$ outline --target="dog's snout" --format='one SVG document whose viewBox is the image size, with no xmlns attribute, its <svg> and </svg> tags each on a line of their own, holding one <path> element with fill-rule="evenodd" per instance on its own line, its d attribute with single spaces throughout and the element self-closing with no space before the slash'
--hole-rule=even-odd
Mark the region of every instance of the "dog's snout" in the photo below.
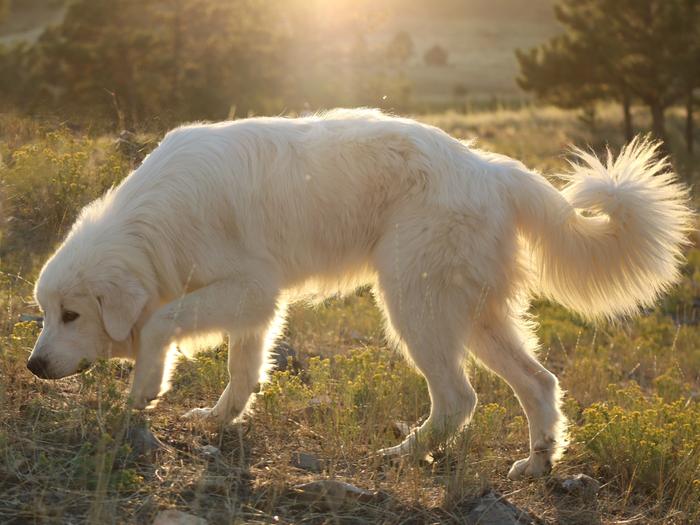
<svg viewBox="0 0 700 525">
<path fill-rule="evenodd" d="M 48 378 L 48 363 L 44 358 L 40 357 L 33 357 L 28 360 L 27 364 L 27 368 L 35 375 L 40 378 L 44 379 Z"/>
</svg>

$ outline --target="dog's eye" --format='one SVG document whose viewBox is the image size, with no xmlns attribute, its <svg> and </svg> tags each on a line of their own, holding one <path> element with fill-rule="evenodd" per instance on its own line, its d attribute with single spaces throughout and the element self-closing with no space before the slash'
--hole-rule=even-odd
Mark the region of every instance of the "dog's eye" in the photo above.
<svg viewBox="0 0 700 525">
<path fill-rule="evenodd" d="M 75 320 L 79 317 L 79 314 L 75 312 L 71 311 L 64 311 L 62 314 L 62 319 L 63 323 L 69 323 Z"/>
</svg>

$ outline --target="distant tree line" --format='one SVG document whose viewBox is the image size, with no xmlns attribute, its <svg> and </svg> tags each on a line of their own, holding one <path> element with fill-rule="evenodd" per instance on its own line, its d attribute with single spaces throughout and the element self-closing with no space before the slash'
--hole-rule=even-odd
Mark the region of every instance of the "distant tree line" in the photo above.
<svg viewBox="0 0 700 525">
<path fill-rule="evenodd" d="M 0 91 L 5 102 L 30 111 L 41 111 L 57 107 L 67 116 L 90 112 L 94 118 L 108 118 L 127 128 L 150 115 L 171 115 L 182 119 L 215 117 L 227 113 L 234 93 L 237 104 L 244 108 L 253 107 L 276 88 L 280 81 L 275 62 L 281 58 L 272 51 L 282 48 L 282 38 L 269 23 L 261 23 L 268 7 L 265 3 L 246 0 L 219 2 L 208 0 L 78 0 L 70 3 L 62 24 L 47 29 L 35 44 L 21 44 L 4 52 L 0 58 Z"/>
<path fill-rule="evenodd" d="M 71 0 L 61 24 L 47 28 L 36 42 L 0 48 L 0 110 L 58 114 L 67 118 L 111 123 L 112 127 L 121 129 L 152 124 L 162 126 L 185 120 L 212 119 L 335 105 L 368 105 L 407 109 L 411 88 L 404 76 L 388 66 L 403 64 L 416 52 L 409 34 L 401 32 L 388 41 L 367 45 L 367 34 L 382 21 L 353 16 L 329 18 L 311 2 L 288 0 Z M 355 46 L 342 45 L 354 39 Z M 342 32 L 344 38 L 333 38 Z"/>
<path fill-rule="evenodd" d="M 650 110 L 652 121 L 652 131 L 659 139 L 666 140 L 665 110 L 672 105 L 683 103 L 686 109 L 685 136 L 688 150 L 692 151 L 694 137 L 693 114 L 697 102 L 695 93 L 700 86 L 700 0 L 559 0 L 555 7 L 556 17 L 566 29 L 564 33 L 533 49 L 516 52 L 520 67 L 519 86 L 542 99 L 563 107 L 587 107 L 598 101 L 608 100 L 620 103 L 623 107 L 625 134 L 630 140 L 634 133 L 631 106 L 642 103 Z"/>
</svg>

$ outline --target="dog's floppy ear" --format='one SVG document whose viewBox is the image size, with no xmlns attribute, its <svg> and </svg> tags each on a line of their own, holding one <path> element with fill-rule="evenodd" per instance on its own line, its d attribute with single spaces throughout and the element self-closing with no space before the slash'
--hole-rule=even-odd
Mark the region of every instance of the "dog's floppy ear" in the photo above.
<svg viewBox="0 0 700 525">
<path fill-rule="evenodd" d="M 100 306 L 102 320 L 106 331 L 111 338 L 116 341 L 123 341 L 127 339 L 132 329 L 142 312 L 147 302 L 148 295 L 142 284 L 132 276 L 122 274 L 118 278 L 99 285 L 95 291 L 96 296 Z"/>
</svg>

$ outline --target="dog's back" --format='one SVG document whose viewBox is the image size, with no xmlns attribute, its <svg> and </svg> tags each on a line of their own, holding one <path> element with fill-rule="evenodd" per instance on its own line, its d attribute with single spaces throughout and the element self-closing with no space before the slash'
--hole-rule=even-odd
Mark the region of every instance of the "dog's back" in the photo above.
<svg viewBox="0 0 700 525">
<path fill-rule="evenodd" d="M 503 220 L 505 203 L 498 191 L 498 168 L 443 132 L 411 120 L 392 118 L 371 110 L 356 111 L 344 110 L 299 119 L 261 118 L 226 123 L 185 126 L 169 133 L 138 170 L 123 182 L 104 203 L 104 214 L 112 220 L 138 224 L 140 237 L 148 236 L 155 259 L 178 262 L 170 273 L 178 282 L 188 278 L 191 287 L 220 277 L 257 258 L 277 267 L 284 287 L 294 288 L 312 280 L 317 287 L 333 289 L 370 277 L 373 250 L 382 237 L 397 236 L 399 245 L 414 236 L 406 225 L 420 221 L 428 228 L 443 214 L 453 214 L 482 231 Z M 163 238 L 174 245 L 165 247 Z"/>
</svg>

